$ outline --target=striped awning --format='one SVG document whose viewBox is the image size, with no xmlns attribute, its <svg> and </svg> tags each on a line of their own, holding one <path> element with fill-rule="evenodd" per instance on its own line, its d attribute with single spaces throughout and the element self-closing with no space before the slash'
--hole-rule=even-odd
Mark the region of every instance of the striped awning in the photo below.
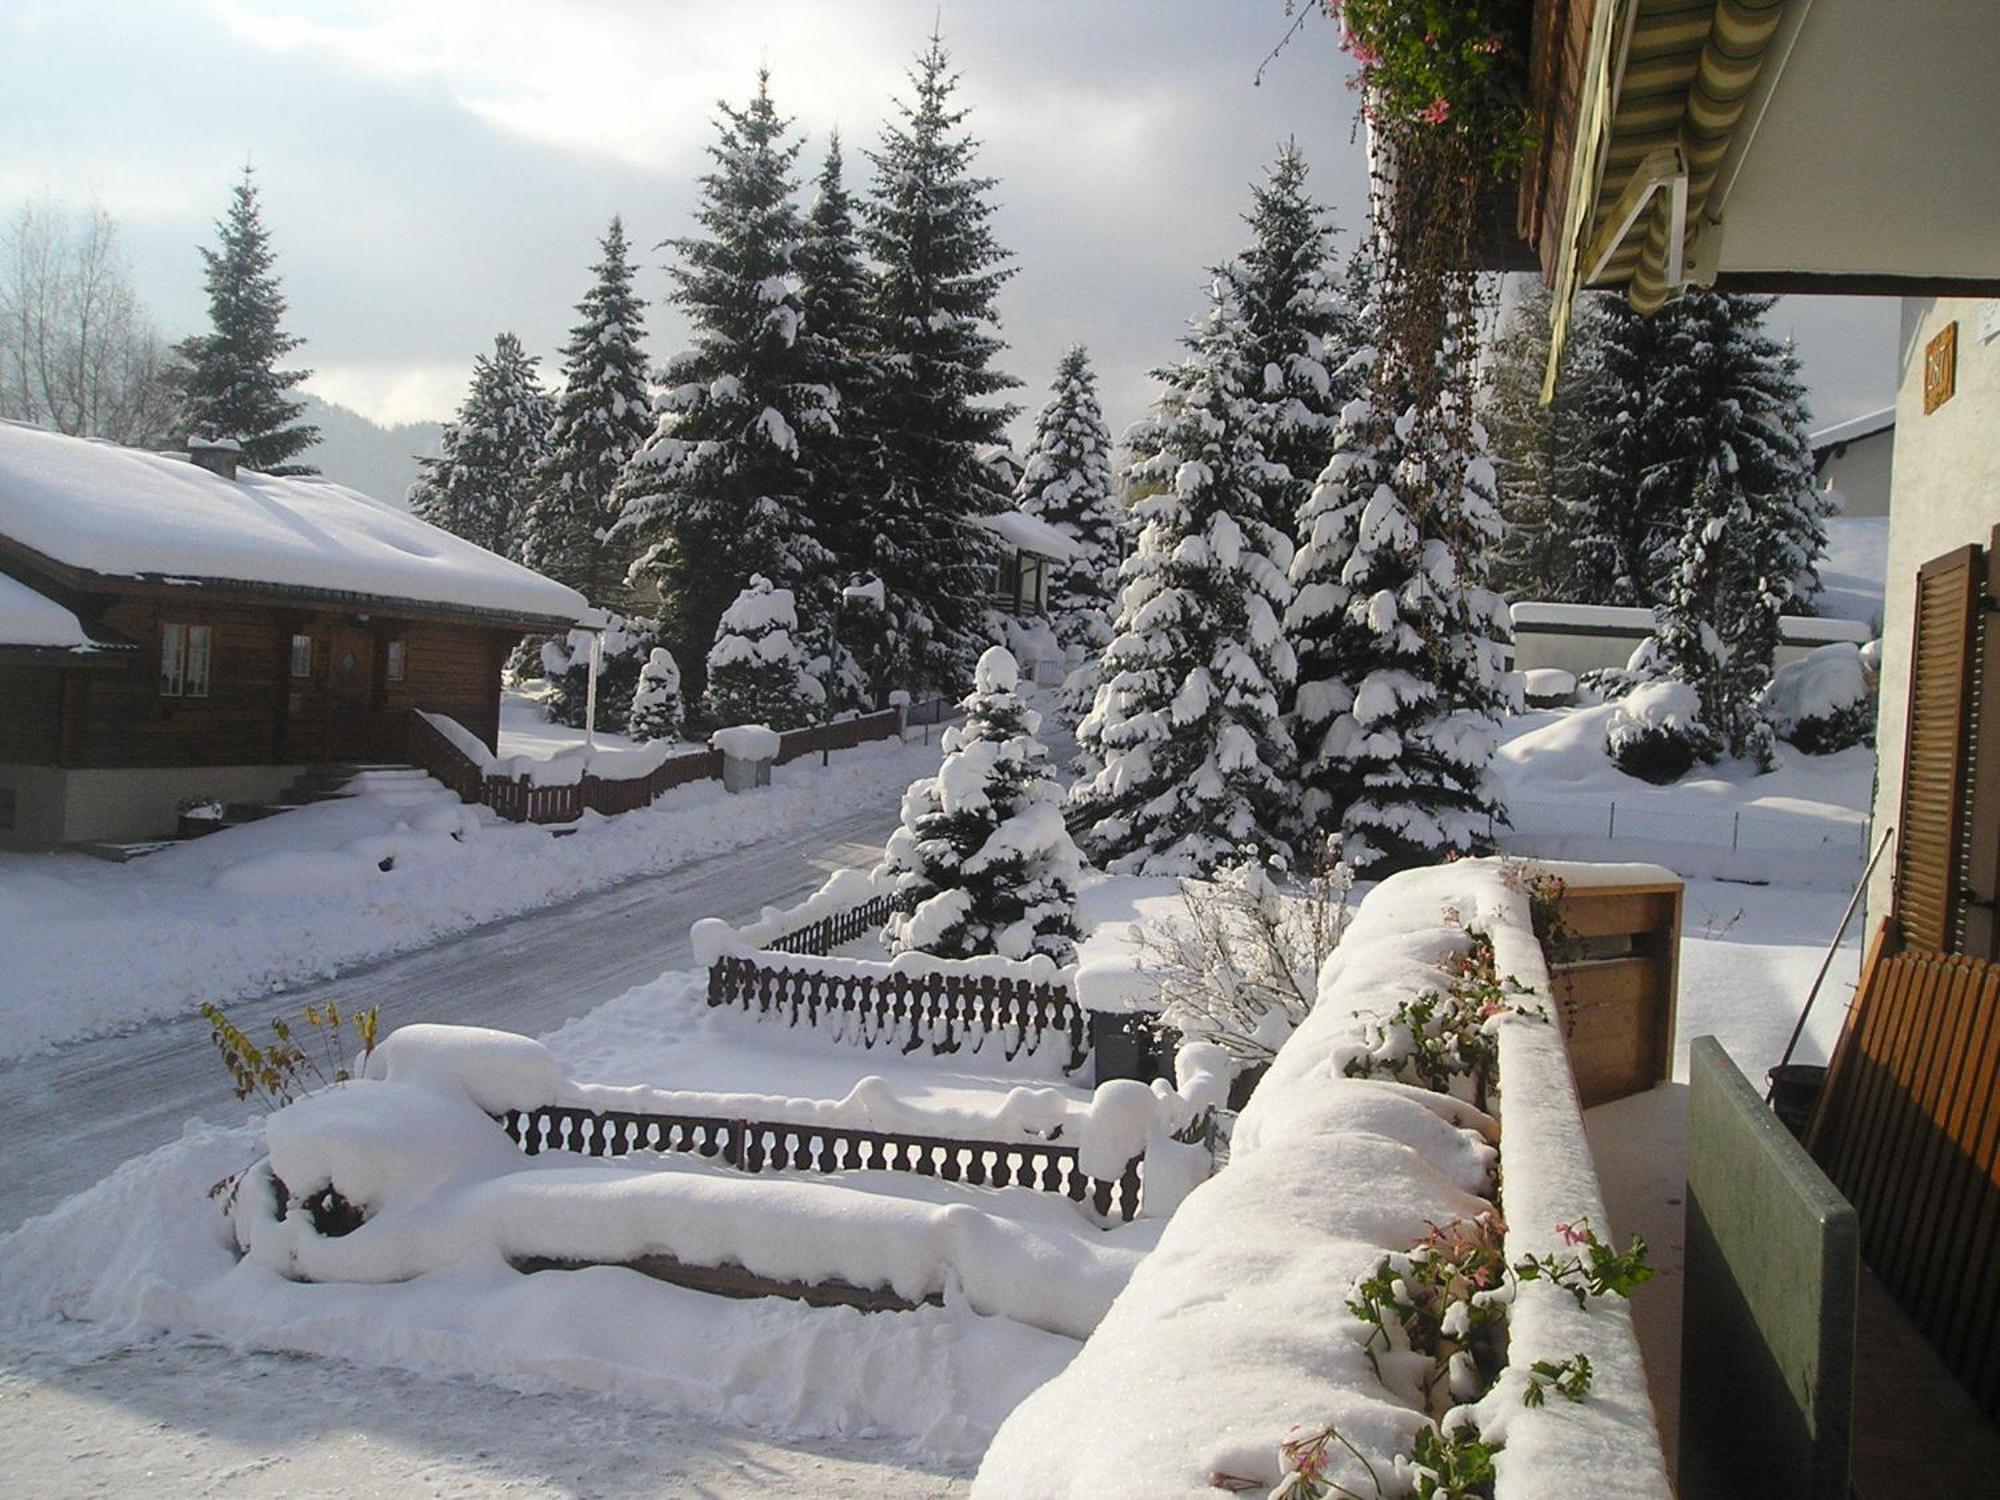
<svg viewBox="0 0 2000 1500">
<path fill-rule="evenodd" d="M 1789 0 L 1637 0 L 1615 85 L 1615 104 L 1587 244 L 1583 284 L 1604 288 L 1623 287 L 1632 306 L 1641 313 L 1655 311 L 1677 291 L 1688 241 L 1699 222 Z"/>
</svg>

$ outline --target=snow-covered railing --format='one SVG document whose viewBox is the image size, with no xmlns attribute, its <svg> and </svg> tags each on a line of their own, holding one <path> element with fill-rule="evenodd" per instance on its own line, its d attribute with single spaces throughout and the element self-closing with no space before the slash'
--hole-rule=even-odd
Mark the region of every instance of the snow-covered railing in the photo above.
<svg viewBox="0 0 2000 1500">
<path fill-rule="evenodd" d="M 608 816 L 643 808 L 674 787 L 722 777 L 723 756 L 718 749 L 688 747 L 661 741 L 626 749 L 575 750 L 551 757 L 495 757 L 476 737 L 447 716 L 416 710 L 412 716 L 407 752 L 412 762 L 469 802 L 481 802 L 509 821 L 543 824 L 576 821 L 587 810 Z M 822 751 L 842 750 L 897 736 L 901 731 L 900 710 L 889 710 L 792 731 L 780 737 L 777 764 Z"/>
<path fill-rule="evenodd" d="M 1317 1440 L 1323 1493 L 1407 1493 L 1418 1439 L 1473 1429 L 1494 1463 L 1496 1500 L 1589 1494 L 1597 1500 L 1666 1500 L 1670 1493 L 1629 1307 L 1615 1295 L 1582 1301 L 1550 1278 L 1509 1278 L 1489 1295 L 1505 1308 L 1504 1369 L 1475 1404 L 1451 1408 L 1434 1427 L 1419 1382 L 1431 1359 L 1373 1331 L 1357 1310 L 1361 1283 L 1453 1226 L 1484 1220 L 1507 1266 L 1568 1256 L 1579 1225 L 1609 1233 L 1546 966 L 1532 923 L 1529 895 L 1500 861 L 1470 861 L 1390 878 L 1369 895 L 1321 976 L 1318 1005 L 1285 1045 L 1237 1125 L 1228 1168 L 1192 1193 L 1071 1365 L 1020 1405 L 998 1432 L 975 1481 L 974 1496 L 1157 1497 L 1275 1489 L 1292 1466 L 1280 1452 L 1287 1439 Z M 1458 994 L 1478 932 L 1487 936 L 1501 1000 L 1485 1023 L 1499 1080 L 1486 1113 L 1461 1097 L 1368 1073 L 1401 1024 L 1391 1014 L 1425 995 Z M 1581 1397 L 1529 1391 L 1539 1370 L 1576 1371 L 1587 1360 Z M 1616 881 L 1667 872 L 1610 867 Z M 1491 1216 L 1504 1177 L 1504 1233 Z M 1571 886 L 1591 877 L 1566 866 Z"/>
<path fill-rule="evenodd" d="M 818 890 L 790 908 L 766 907 L 756 921 L 730 930 L 716 918 L 697 923 L 695 930 L 708 935 L 695 940 L 698 953 L 734 947 L 799 955 L 825 955 L 883 925 L 888 915 L 894 881 L 860 868 L 836 870 Z"/>
</svg>

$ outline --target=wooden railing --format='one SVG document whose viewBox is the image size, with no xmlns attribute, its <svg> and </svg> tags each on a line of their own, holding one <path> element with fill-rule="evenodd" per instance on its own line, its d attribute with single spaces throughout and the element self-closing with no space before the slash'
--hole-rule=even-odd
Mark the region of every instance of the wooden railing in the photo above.
<svg viewBox="0 0 2000 1500">
<path fill-rule="evenodd" d="M 528 1156 L 555 1149 L 595 1157 L 621 1156 L 634 1151 L 691 1154 L 740 1172 L 793 1171 L 802 1172 L 885 1171 L 909 1173 L 972 1186 L 1030 1188 L 1089 1204 L 1102 1218 L 1129 1221 L 1139 1213 L 1142 1189 L 1142 1158 L 1131 1159 L 1116 1180 L 1092 1178 L 1080 1172 L 1077 1148 L 1045 1142 L 956 1139 L 871 1131 L 834 1124 L 803 1124 L 685 1115 L 657 1115 L 556 1105 L 494 1116 Z"/>
<path fill-rule="evenodd" d="M 976 1053 L 990 1037 L 1001 1040 L 1006 1061 L 1037 1052 L 1045 1042 L 1067 1043 L 1066 1072 L 1080 1067 L 1088 1055 L 1086 1017 L 1065 985 L 986 975 L 825 971 L 810 965 L 789 966 L 772 963 L 767 955 L 726 955 L 710 965 L 708 1002 L 712 1006 L 733 1005 L 749 1013 L 780 1016 L 792 1025 L 843 1025 L 847 1035 L 869 1049 L 879 1042 L 912 1052 L 927 1044 L 935 1054 L 957 1053 L 969 1043 Z"/>
<path fill-rule="evenodd" d="M 573 784 L 536 786 L 529 778 L 489 775 L 422 714 L 411 712 L 405 753 L 412 763 L 454 791 L 466 803 L 482 803 L 509 821 L 542 824 L 573 822 L 587 809 L 606 816 L 644 808 L 668 790 L 697 781 L 721 778 L 722 754 L 711 749 L 670 757 L 644 776 L 623 779 L 603 778 L 586 773 Z M 777 764 L 824 750 L 842 750 L 897 736 L 902 728 L 899 710 L 891 710 L 789 732 L 781 737 Z"/>
<path fill-rule="evenodd" d="M 764 945 L 767 950 L 797 955 L 825 956 L 841 946 L 883 926 L 891 912 L 892 897 L 882 895 L 849 909 L 815 921 Z"/>
</svg>

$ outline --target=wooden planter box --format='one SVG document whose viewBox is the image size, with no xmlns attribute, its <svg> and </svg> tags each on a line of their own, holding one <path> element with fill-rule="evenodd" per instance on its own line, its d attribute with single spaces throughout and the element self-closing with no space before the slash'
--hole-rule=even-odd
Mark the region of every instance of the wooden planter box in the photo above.
<svg viewBox="0 0 2000 1500">
<path fill-rule="evenodd" d="M 1682 887 L 1675 882 L 1579 888 L 1567 891 L 1560 906 L 1571 952 L 1551 954 L 1552 989 L 1583 1108 L 1646 1091 L 1672 1076 Z"/>
</svg>

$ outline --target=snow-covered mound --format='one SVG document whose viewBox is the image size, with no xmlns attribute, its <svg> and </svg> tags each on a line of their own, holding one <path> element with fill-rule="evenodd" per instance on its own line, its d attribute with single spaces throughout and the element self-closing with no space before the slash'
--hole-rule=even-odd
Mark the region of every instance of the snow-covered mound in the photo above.
<svg viewBox="0 0 2000 1500">
<path fill-rule="evenodd" d="M 1829 753 L 1873 742 L 1875 715 L 1875 672 L 1861 648 L 1843 642 L 1821 647 L 1800 660 L 1779 668 L 1763 693 L 1759 705 L 1779 737 L 1811 755 Z"/>
</svg>

